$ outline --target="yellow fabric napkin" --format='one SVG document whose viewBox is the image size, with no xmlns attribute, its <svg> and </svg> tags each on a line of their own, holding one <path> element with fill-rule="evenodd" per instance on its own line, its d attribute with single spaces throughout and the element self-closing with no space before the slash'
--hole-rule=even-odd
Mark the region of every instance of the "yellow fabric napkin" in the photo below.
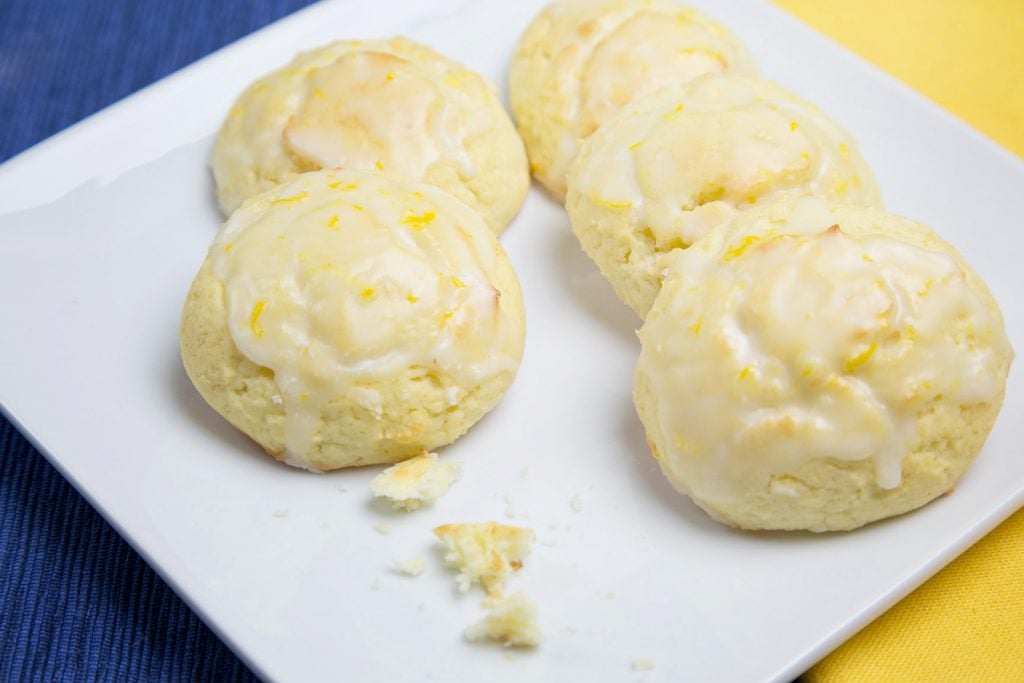
<svg viewBox="0 0 1024 683">
<path fill-rule="evenodd" d="M 777 4 L 926 95 L 1017 154 L 1024 156 L 1024 0 L 776 0 Z M 841 683 L 866 681 L 953 681 L 962 682 L 1024 681 L 1024 513 L 1022 509 L 958 559 L 810 670 L 802 679 L 808 683 Z"/>
</svg>

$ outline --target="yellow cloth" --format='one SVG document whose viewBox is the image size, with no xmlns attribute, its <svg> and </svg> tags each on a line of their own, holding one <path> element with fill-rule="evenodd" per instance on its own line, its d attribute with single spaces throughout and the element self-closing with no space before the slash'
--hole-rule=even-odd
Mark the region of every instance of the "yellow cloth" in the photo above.
<svg viewBox="0 0 1024 683">
<path fill-rule="evenodd" d="M 889 681 L 949 681 L 964 682 L 1024 681 L 1024 511 L 1020 511 L 942 571 L 810 670 L 802 679 L 809 683 L 833 683 Z M 1024 0 L 775 0 L 781 6 L 921 92 L 1019 155 L 1024 156 Z"/>
</svg>

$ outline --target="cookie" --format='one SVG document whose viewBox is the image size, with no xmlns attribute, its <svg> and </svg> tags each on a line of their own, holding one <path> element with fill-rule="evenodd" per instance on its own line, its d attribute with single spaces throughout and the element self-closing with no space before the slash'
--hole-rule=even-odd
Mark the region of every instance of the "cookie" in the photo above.
<svg viewBox="0 0 1024 683">
<path fill-rule="evenodd" d="M 282 462 L 314 470 L 399 461 L 454 441 L 497 403 L 516 376 L 524 344 L 524 314 L 519 284 L 509 259 L 480 215 L 432 185 L 356 171 L 320 171 L 303 174 L 246 202 L 221 228 L 187 296 L 179 335 L 185 369 L 202 396 L 215 410 Z"/>
<path fill-rule="evenodd" d="M 872 175 L 851 137 L 816 107 L 773 83 L 733 76 L 707 76 L 686 84 L 668 87 L 631 104 L 585 143 L 569 174 L 568 209 L 574 231 L 583 248 L 612 283 L 618 296 L 643 318 L 656 296 L 667 261 L 735 214 L 783 196 L 811 193 L 835 202 L 881 206 L 880 195 Z"/>
<path fill-rule="evenodd" d="M 565 175 L 580 143 L 629 102 L 668 84 L 687 81 L 705 74 L 723 72 L 756 75 L 756 67 L 745 47 L 722 26 L 699 11 L 669 0 L 565 0 L 553 3 L 537 16 L 520 39 L 510 68 L 509 81 L 510 101 L 519 130 L 525 141 L 534 175 L 559 200 L 565 199 L 566 185 Z"/>
<path fill-rule="evenodd" d="M 651 448 L 668 480 L 716 519 L 744 529 L 846 530 L 922 506 L 950 489 L 978 454 L 1000 411 L 1012 354 L 998 306 L 986 286 L 954 249 L 923 225 L 871 207 L 830 207 L 816 197 L 784 200 L 746 212 L 678 256 L 640 333 L 642 348 L 635 375 L 634 400 Z"/>
<path fill-rule="evenodd" d="M 237 100 L 219 131 L 212 159 L 219 203 L 228 215 L 246 199 L 309 170 L 343 168 L 379 172 L 389 176 L 422 181 L 441 188 L 481 213 L 494 232 L 500 232 L 520 210 L 530 183 L 525 149 L 491 84 L 480 75 L 422 45 L 400 37 L 389 40 L 341 41 L 299 54 L 290 64 L 254 82 Z"/>
</svg>

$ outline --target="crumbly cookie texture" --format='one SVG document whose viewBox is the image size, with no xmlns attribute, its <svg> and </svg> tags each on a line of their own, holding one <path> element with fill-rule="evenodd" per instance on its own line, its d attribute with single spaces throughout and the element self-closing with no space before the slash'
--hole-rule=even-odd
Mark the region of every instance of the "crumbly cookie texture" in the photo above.
<svg viewBox="0 0 1024 683">
<path fill-rule="evenodd" d="M 349 170 L 308 172 L 245 203 L 220 229 L 190 290 L 183 310 L 180 338 L 184 368 L 202 396 L 217 411 L 282 462 L 314 470 L 401 461 L 454 441 L 499 401 L 517 373 L 525 338 L 525 320 L 518 280 L 506 254 L 478 213 L 444 192 L 424 183 Z"/>
<path fill-rule="evenodd" d="M 634 399 L 653 452 L 669 481 L 718 520 L 746 529 L 845 530 L 916 508 L 949 490 L 979 452 L 1000 410 L 1013 354 L 997 304 L 983 282 L 952 247 L 925 226 L 875 208 L 831 206 L 815 197 L 779 201 L 744 213 L 679 255 L 640 333 L 642 348 L 635 375 Z"/>
<path fill-rule="evenodd" d="M 492 85 L 478 74 L 424 46 L 400 37 L 388 40 L 340 41 L 298 54 L 291 63 L 251 84 L 238 98 L 220 129 L 211 162 L 221 207 L 228 215 L 247 199 L 306 171 L 328 168 L 349 168 L 426 182 L 443 189 L 482 214 L 493 231 L 500 232 L 519 210 L 530 184 L 525 148 Z"/>
<path fill-rule="evenodd" d="M 511 573 L 521 567 L 523 558 L 530 553 L 536 535 L 531 529 L 504 525 L 494 522 L 449 524 L 436 527 L 432 532 L 449 548 L 444 558 L 447 565 L 459 571 L 456 578 L 461 591 L 467 592 L 472 584 L 480 584 L 489 596 L 500 596 Z"/>
<path fill-rule="evenodd" d="M 439 461 L 437 454 L 424 452 L 419 455 L 397 464 L 383 471 L 371 481 L 370 487 L 375 497 L 387 499 L 394 509 L 408 512 L 433 503 L 448 490 L 454 481 L 458 478 L 459 468 L 456 464 Z"/>
<path fill-rule="evenodd" d="M 535 647 L 541 644 L 542 636 L 537 620 L 537 611 L 534 602 L 522 593 L 517 593 L 508 597 L 494 600 L 484 618 L 467 628 L 465 635 L 468 640 L 475 641 L 486 639 L 502 643 L 506 647 Z"/>
<path fill-rule="evenodd" d="M 401 573 L 412 577 L 416 577 L 423 573 L 426 567 L 426 559 L 420 556 L 416 556 L 402 561 L 395 561 L 395 568 Z"/>
<path fill-rule="evenodd" d="M 853 138 L 816 107 L 773 83 L 736 76 L 708 75 L 686 84 L 670 86 L 630 104 L 585 142 L 568 175 L 569 189 L 566 207 L 581 245 L 609 280 L 620 298 L 644 318 L 660 288 L 663 275 L 675 255 L 741 212 L 787 196 L 812 194 L 837 203 L 881 206 L 881 198 L 871 172 L 861 156 Z"/>
<path fill-rule="evenodd" d="M 537 16 L 520 39 L 510 67 L 509 80 L 510 102 L 521 134 L 526 143 L 533 173 L 557 199 L 564 199 L 566 188 L 565 174 L 578 149 L 579 141 L 588 137 L 630 101 L 672 83 L 684 82 L 708 73 L 736 73 L 756 76 L 756 67 L 746 48 L 725 28 L 701 12 L 669 0 L 564 0 L 551 3 Z"/>
</svg>

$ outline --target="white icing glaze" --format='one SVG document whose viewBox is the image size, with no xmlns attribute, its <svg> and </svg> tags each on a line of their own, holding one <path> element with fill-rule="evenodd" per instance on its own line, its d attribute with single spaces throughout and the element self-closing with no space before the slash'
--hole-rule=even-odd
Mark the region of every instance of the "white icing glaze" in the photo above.
<svg viewBox="0 0 1024 683">
<path fill-rule="evenodd" d="M 572 31 L 561 37 L 561 47 L 557 60 L 560 88 L 564 90 L 561 118 L 570 123 L 563 135 L 557 159 L 551 170 L 552 178 L 563 178 L 578 149 L 578 139 L 587 137 L 628 103 L 645 94 L 653 92 L 668 84 L 686 81 L 705 74 L 729 71 L 754 75 L 757 71 L 745 48 L 721 26 L 700 12 L 668 0 L 647 0 L 642 2 L 615 2 L 595 3 L 571 24 Z M 555 13 L 578 14 L 586 2 L 563 2 L 551 6 L 548 11 Z"/>
<path fill-rule="evenodd" d="M 223 179 L 243 178 L 255 168 L 258 173 L 286 173 L 290 169 L 347 168 L 378 172 L 402 178 L 425 179 L 432 165 L 441 161 L 454 161 L 463 180 L 478 173 L 465 147 L 468 139 L 486 134 L 496 127 L 495 109 L 481 105 L 481 95 L 489 89 L 481 77 L 408 40 L 399 38 L 388 41 L 340 41 L 300 55 L 288 66 L 254 83 L 232 111 L 228 123 L 237 134 L 217 145 L 214 167 Z"/>
<path fill-rule="evenodd" d="M 633 224 L 651 229 L 658 252 L 686 247 L 745 208 L 787 195 L 810 193 L 846 203 L 871 204 L 881 203 L 871 174 L 861 159 L 851 138 L 819 110 L 774 84 L 733 76 L 708 76 L 686 84 L 668 87 L 633 104 L 588 143 L 574 171 L 574 185 L 595 203 L 615 209 L 630 209 Z"/>
<path fill-rule="evenodd" d="M 643 348 L 636 372 L 649 380 L 658 405 L 658 419 L 665 444 L 661 463 L 677 482 L 710 501 L 734 501 L 748 485 L 761 485 L 813 459 L 873 460 L 879 487 L 894 488 L 900 484 L 903 457 L 914 434 L 917 412 L 936 399 L 963 405 L 995 399 L 1004 383 L 1005 359 L 1013 354 L 1001 323 L 968 285 L 964 273 L 950 254 L 934 252 L 882 235 L 852 236 L 835 227 L 835 215 L 818 200 L 801 199 L 787 224 L 783 220 L 704 241 L 680 255 L 641 334 Z"/>
<path fill-rule="evenodd" d="M 450 390 L 449 397 L 465 394 L 485 378 L 517 366 L 522 336 L 499 311 L 499 293 L 487 278 L 500 250 L 479 215 L 438 190 L 416 183 L 393 181 L 378 175 L 346 171 L 307 173 L 247 204 L 225 224 L 211 248 L 215 276 L 224 284 L 230 334 L 243 356 L 274 371 L 286 414 L 286 455 L 288 463 L 308 467 L 307 458 L 324 405 L 344 392 L 379 417 L 382 397 L 369 385 L 412 366 L 436 367 L 460 383 L 461 392 Z"/>
</svg>

